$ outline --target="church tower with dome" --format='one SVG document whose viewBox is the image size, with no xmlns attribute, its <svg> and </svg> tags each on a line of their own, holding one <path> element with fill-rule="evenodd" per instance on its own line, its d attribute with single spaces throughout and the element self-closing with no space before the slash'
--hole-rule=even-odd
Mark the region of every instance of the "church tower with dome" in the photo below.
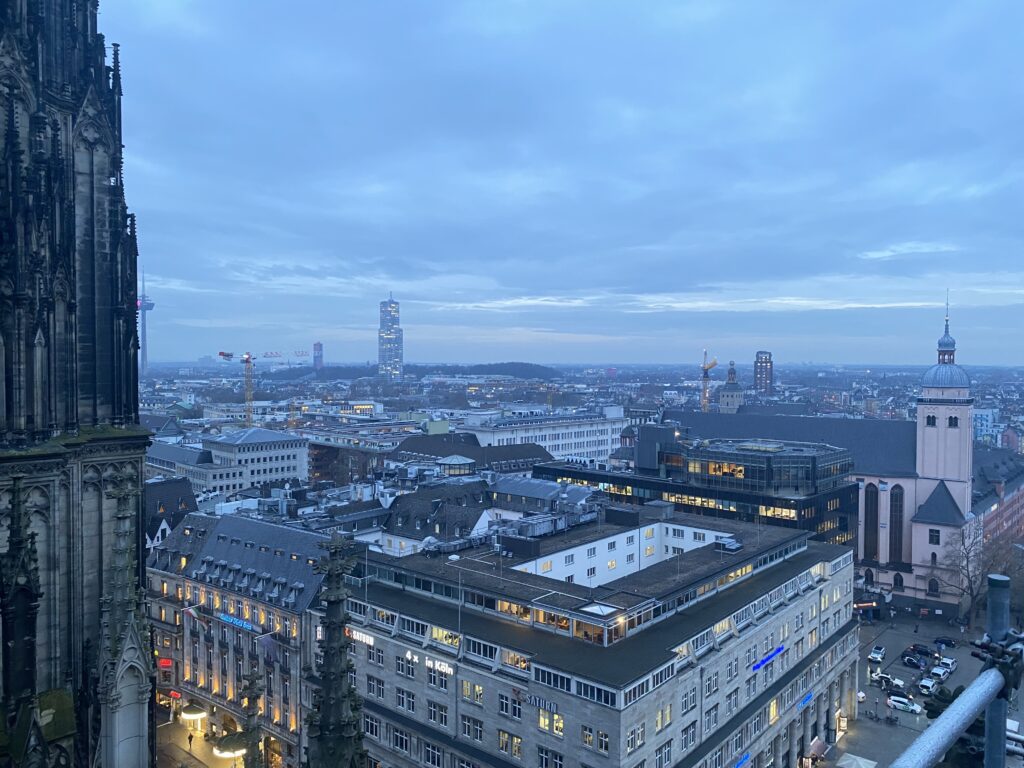
<svg viewBox="0 0 1024 768">
<path fill-rule="evenodd" d="M 963 513 L 969 512 L 971 504 L 971 483 L 973 468 L 973 399 L 970 393 L 970 379 L 966 371 L 955 363 L 956 343 L 949 331 L 949 319 L 947 306 L 944 332 L 937 345 L 938 362 L 926 371 L 921 381 L 921 391 L 917 401 L 917 454 L 916 469 L 920 481 L 944 482 Z"/>
</svg>

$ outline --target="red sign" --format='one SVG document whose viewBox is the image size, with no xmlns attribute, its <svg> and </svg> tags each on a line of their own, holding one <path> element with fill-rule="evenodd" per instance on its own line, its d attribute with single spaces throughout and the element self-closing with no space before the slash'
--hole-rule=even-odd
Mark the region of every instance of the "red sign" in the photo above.
<svg viewBox="0 0 1024 768">
<path fill-rule="evenodd" d="M 158 662 L 158 666 L 162 669 L 172 668 L 173 664 L 173 660 L 169 658 L 160 658 Z"/>
<path fill-rule="evenodd" d="M 181 693 L 177 691 L 173 690 L 172 689 L 169 693 L 170 698 L 175 699 L 180 699 L 181 697 Z"/>
</svg>

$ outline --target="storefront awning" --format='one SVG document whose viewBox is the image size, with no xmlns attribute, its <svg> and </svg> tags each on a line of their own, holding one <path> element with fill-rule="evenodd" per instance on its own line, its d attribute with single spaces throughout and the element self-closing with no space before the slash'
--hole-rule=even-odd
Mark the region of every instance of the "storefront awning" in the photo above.
<svg viewBox="0 0 1024 768">
<path fill-rule="evenodd" d="M 193 702 L 191 702 L 184 707 L 183 706 L 180 716 L 183 720 L 199 720 L 205 718 L 208 713 L 199 705 Z"/>
<path fill-rule="evenodd" d="M 811 743 L 810 748 L 810 755 L 817 757 L 823 757 L 827 749 L 828 745 L 823 740 L 816 736 Z"/>
</svg>

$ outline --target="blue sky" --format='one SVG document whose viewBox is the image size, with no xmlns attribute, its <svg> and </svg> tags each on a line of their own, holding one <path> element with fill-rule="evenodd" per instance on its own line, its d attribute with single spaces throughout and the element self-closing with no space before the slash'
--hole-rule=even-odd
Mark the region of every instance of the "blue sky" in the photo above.
<svg viewBox="0 0 1024 768">
<path fill-rule="evenodd" d="M 137 212 L 147 287 L 158 307 L 150 317 L 151 359 L 191 359 L 223 349 L 256 352 L 307 349 L 318 339 L 333 362 L 376 359 L 377 304 L 391 290 L 401 302 L 407 361 L 696 362 L 705 346 L 721 359 L 747 360 L 764 347 L 782 361 L 925 363 L 933 359 L 948 286 L 962 363 L 1024 363 L 1024 130 L 1024 84 L 1017 65 L 1024 6 L 1017 2 L 784 3 L 503 1 L 461 2 L 270 2 L 266 0 L 103 0 L 99 22 L 109 41 L 122 43 L 125 90 L 126 183 L 131 207 Z"/>
</svg>

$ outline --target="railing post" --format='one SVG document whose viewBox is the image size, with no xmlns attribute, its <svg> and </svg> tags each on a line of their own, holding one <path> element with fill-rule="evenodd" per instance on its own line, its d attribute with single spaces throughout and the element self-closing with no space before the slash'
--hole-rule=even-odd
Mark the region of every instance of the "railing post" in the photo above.
<svg viewBox="0 0 1024 768">
<path fill-rule="evenodd" d="M 986 710 L 985 719 L 985 753 L 984 764 L 985 768 L 1005 768 L 1006 756 L 1006 734 L 1007 700 L 998 696 L 990 702 Z M 1010 580 L 1007 576 L 998 574 L 988 574 L 988 598 L 987 631 L 990 641 L 1000 643 L 1006 640 L 1009 624 L 1009 586 Z"/>
</svg>

